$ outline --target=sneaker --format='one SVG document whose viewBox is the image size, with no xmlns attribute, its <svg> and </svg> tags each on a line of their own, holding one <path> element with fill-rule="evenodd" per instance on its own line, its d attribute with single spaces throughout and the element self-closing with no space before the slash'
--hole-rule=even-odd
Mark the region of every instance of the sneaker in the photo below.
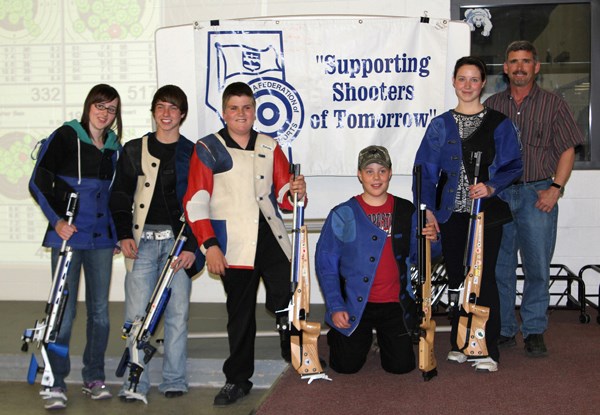
<svg viewBox="0 0 600 415">
<path fill-rule="evenodd" d="M 214 406 L 224 406 L 229 405 L 234 403 L 248 394 L 250 390 L 246 391 L 241 387 L 235 384 L 230 383 L 226 383 L 225 385 L 215 397 L 214 400 Z"/>
<path fill-rule="evenodd" d="M 486 358 L 474 360 L 472 366 L 476 368 L 474 369 L 479 372 L 496 372 L 498 369 L 498 363 L 491 358 L 490 357 L 486 357 Z"/>
<path fill-rule="evenodd" d="M 511 347 L 516 346 L 516 341 L 515 336 L 506 336 L 500 335 L 498 339 L 497 344 L 499 348 L 507 348 Z"/>
<path fill-rule="evenodd" d="M 184 392 L 180 390 L 171 390 L 165 392 L 164 395 L 167 398 L 175 398 L 183 396 Z"/>
<path fill-rule="evenodd" d="M 146 404 L 148 404 L 147 397 L 146 399 L 146 394 L 138 392 L 134 392 L 126 389 L 127 390 L 121 390 L 119 393 L 119 398 L 122 402 L 127 403 L 142 402 Z"/>
<path fill-rule="evenodd" d="M 66 408 L 67 404 L 67 398 L 65 394 L 65 390 L 60 387 L 55 387 L 39 391 L 44 401 L 44 405 L 45 409 L 49 410 L 62 409 Z"/>
<path fill-rule="evenodd" d="M 450 351 L 447 356 L 447 360 L 453 362 L 459 363 L 463 363 L 467 361 L 467 357 L 464 353 L 457 351 Z"/>
<path fill-rule="evenodd" d="M 112 394 L 103 381 L 99 380 L 89 382 L 85 382 L 82 388 L 82 392 L 87 395 L 94 400 L 101 400 L 108 399 L 112 398 Z"/>
<path fill-rule="evenodd" d="M 541 334 L 529 334 L 524 340 L 525 345 L 525 349 L 527 356 L 532 357 L 542 357 L 547 355 L 547 349 L 544 342 L 543 335 Z"/>
</svg>

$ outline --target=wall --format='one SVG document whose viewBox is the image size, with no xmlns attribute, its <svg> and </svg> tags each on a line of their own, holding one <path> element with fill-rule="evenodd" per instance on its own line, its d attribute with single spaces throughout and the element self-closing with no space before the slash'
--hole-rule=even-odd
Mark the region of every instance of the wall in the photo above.
<svg viewBox="0 0 600 415">
<path fill-rule="evenodd" d="M 31 44 L 26 44 L 24 30 L 18 31 L 8 23 L 7 18 L 0 18 L 0 51 L 3 55 L 0 72 L 0 148 L 8 150 L 14 140 L 14 131 L 25 132 L 20 143 L 23 148 L 14 155 L 1 153 L 0 157 L 10 157 L 10 165 L 0 164 L 0 176 L 23 166 L 30 171 L 32 165 L 28 158 L 35 141 L 52 131 L 64 120 L 76 117 L 87 92 L 93 83 L 106 82 L 117 85 L 123 100 L 127 139 L 139 136 L 152 128 L 148 108 L 156 84 L 153 48 L 153 32 L 160 27 L 187 24 L 197 20 L 304 14 L 372 14 L 410 16 L 426 14 L 437 17 L 450 17 L 450 0 L 397 1 L 369 0 L 322 1 L 318 0 L 290 2 L 285 0 L 257 1 L 191 1 L 173 0 L 144 5 L 145 27 L 127 26 L 136 37 L 127 42 L 124 34 L 108 27 L 107 32 L 120 39 L 108 39 L 90 32 L 88 36 L 76 31 L 82 28 L 79 23 L 68 26 L 67 21 L 77 19 L 71 1 L 62 0 L 42 5 L 34 12 L 40 20 L 64 29 L 50 46 L 49 36 L 29 28 Z M 0 288 L 0 300 L 45 300 L 48 294 L 49 280 L 49 255 L 39 247 L 46 223 L 27 193 L 27 171 L 15 188 L 15 195 L 8 192 L 8 186 L 3 182 L 0 198 Z M 597 171 L 574 171 L 560 206 L 558 241 L 553 262 L 566 264 L 576 272 L 586 263 L 600 263 L 597 251 L 600 241 L 600 191 L 594 184 L 599 178 Z M 311 201 L 306 212 L 307 218 L 324 218 L 332 206 L 360 192 L 360 185 L 354 177 L 308 177 L 307 182 Z M 203 274 L 194 284 L 192 301 L 222 302 L 224 298 L 221 282 Z M 115 260 L 110 300 L 122 302 L 124 269 L 121 258 Z M 410 199 L 410 177 L 394 176 L 390 191 Z M 51 94 L 56 90 L 65 92 L 59 103 L 44 100 L 44 94 Z M 314 303 L 323 302 L 315 283 L 312 290 Z M 310 234 L 311 252 L 319 235 Z M 134 11 L 140 1 L 130 1 L 130 6 Z M 56 50 L 48 55 L 35 55 L 48 50 Z M 22 101 L 22 96 L 30 97 L 29 102 Z M 22 74 L 31 74 L 29 80 Z M 57 74 L 54 68 L 62 68 Z"/>
</svg>

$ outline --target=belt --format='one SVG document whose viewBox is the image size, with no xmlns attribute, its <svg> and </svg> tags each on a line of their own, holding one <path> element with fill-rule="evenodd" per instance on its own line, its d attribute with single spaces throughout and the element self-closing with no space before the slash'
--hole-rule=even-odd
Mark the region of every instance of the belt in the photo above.
<svg viewBox="0 0 600 415">
<path fill-rule="evenodd" d="M 519 180 L 512 183 L 514 184 L 533 184 L 546 181 L 548 180 L 552 180 L 552 178 L 550 177 L 544 179 L 529 181 L 523 181 Z"/>
<path fill-rule="evenodd" d="M 168 229 L 169 230 L 157 231 L 143 231 L 141 235 L 141 238 L 147 240 L 164 240 L 174 238 L 174 234 L 172 230 Z"/>
</svg>

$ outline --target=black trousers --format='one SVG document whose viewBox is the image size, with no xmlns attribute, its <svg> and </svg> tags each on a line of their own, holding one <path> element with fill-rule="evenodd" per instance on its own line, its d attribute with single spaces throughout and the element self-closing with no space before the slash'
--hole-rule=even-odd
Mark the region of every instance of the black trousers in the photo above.
<svg viewBox="0 0 600 415">
<path fill-rule="evenodd" d="M 495 226 L 491 227 L 484 227 L 483 266 L 483 273 L 478 304 L 490 308 L 489 318 L 486 324 L 486 344 L 489 355 L 494 361 L 499 361 L 499 353 L 497 345 L 497 341 L 500 334 L 500 327 L 499 298 L 495 275 L 496 263 L 502 237 L 502 226 Z M 442 249 L 449 281 L 449 288 L 457 289 L 465 278 L 465 270 L 463 262 L 468 233 L 469 213 L 453 213 L 447 222 L 440 225 L 442 237 Z M 459 316 L 457 312 L 455 317 L 452 321 L 451 340 L 452 350 L 459 351 L 456 341 Z"/>
<path fill-rule="evenodd" d="M 290 262 L 273 235 L 270 229 L 265 229 L 266 224 L 261 224 L 257 245 L 255 261 L 253 270 L 228 268 L 221 278 L 227 295 L 226 304 L 228 315 L 227 327 L 230 355 L 223 365 L 223 369 L 227 382 L 236 384 L 247 390 L 251 388 L 252 384 L 249 380 L 254 372 L 254 352 L 256 332 L 256 319 L 255 314 L 257 292 L 261 277 L 264 283 L 266 291 L 266 309 L 272 313 L 287 307 L 290 297 Z"/>
<path fill-rule="evenodd" d="M 330 348 L 330 367 L 337 372 L 347 374 L 356 373 L 363 367 L 372 344 L 373 336 L 372 331 L 376 330 L 382 368 L 388 372 L 398 374 L 408 373 L 416 367 L 414 350 L 411 337 L 407 332 L 403 318 L 403 312 L 399 303 L 367 303 L 366 307 L 359 324 L 355 330 L 350 336 L 346 336 L 332 327 L 327 334 L 328 344 Z"/>
</svg>

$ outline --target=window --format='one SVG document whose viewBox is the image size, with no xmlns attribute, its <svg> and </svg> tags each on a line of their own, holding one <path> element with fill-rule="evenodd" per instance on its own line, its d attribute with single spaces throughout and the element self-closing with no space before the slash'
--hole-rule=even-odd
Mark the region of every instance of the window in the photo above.
<svg viewBox="0 0 600 415">
<path fill-rule="evenodd" d="M 559 94 L 567 101 L 584 135 L 584 145 L 576 149 L 576 169 L 600 169 L 600 127 L 593 128 L 594 113 L 599 114 L 600 100 L 599 74 L 597 69 L 600 65 L 600 7 L 597 1 L 557 1 L 549 0 L 542 2 L 529 0 L 511 4 L 505 0 L 488 0 L 484 3 L 460 0 L 451 0 L 451 15 L 453 20 L 465 20 L 471 27 L 471 54 L 481 57 L 488 66 L 488 80 L 483 98 L 506 88 L 507 80 L 503 72 L 504 55 L 507 44 L 515 40 L 529 40 L 536 46 L 541 67 L 537 80 L 541 87 Z"/>
</svg>

